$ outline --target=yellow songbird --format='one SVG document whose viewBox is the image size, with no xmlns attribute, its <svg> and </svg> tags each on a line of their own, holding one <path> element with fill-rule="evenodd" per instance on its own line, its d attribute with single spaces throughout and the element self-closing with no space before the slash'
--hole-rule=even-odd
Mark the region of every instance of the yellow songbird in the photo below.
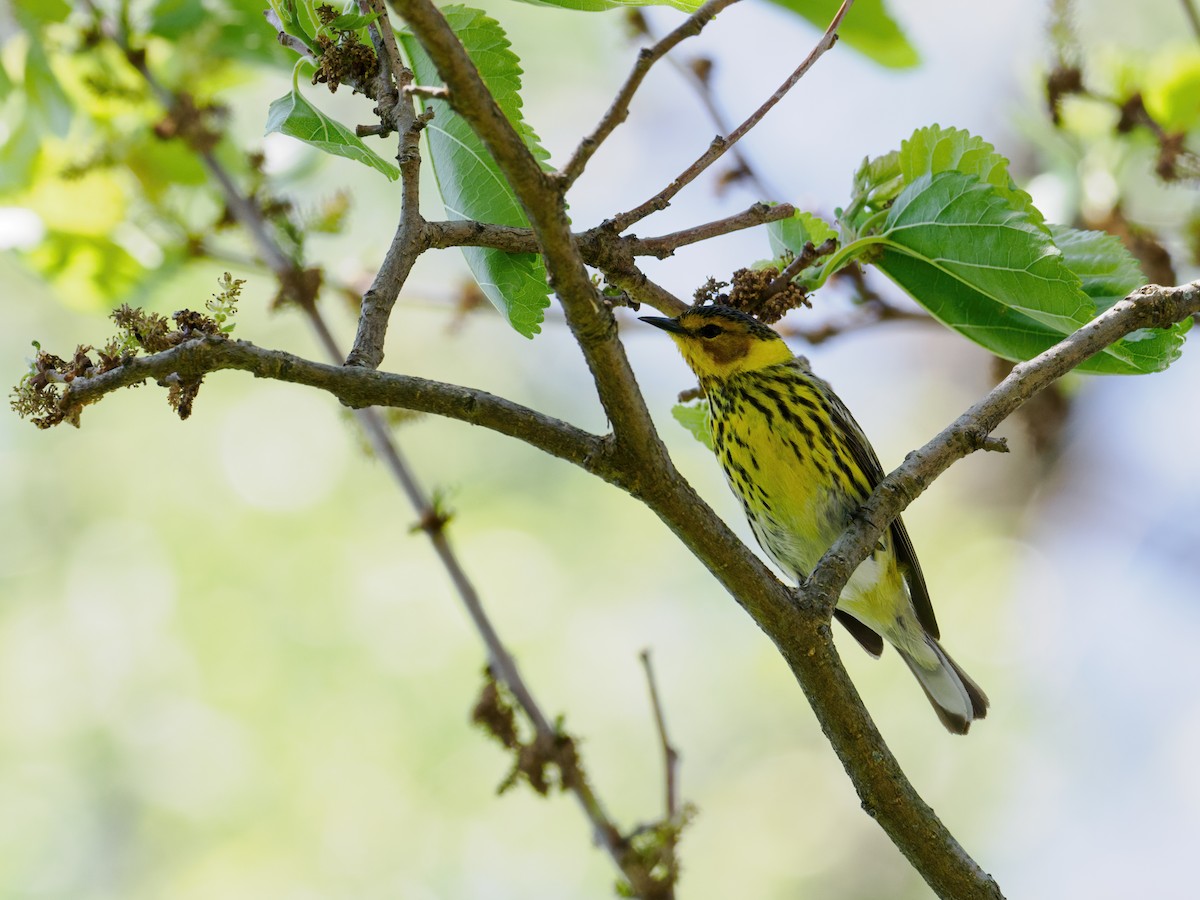
<svg viewBox="0 0 1200 900">
<path fill-rule="evenodd" d="M 813 375 L 804 361 L 796 358 L 776 331 L 743 313 L 721 305 L 693 307 L 675 318 L 641 317 L 671 335 L 697 377 L 709 403 L 709 424 L 717 456 L 760 545 L 775 563 L 798 582 L 804 580 L 885 474 L 862 429 L 827 383 Z M 834 614 L 873 656 L 881 655 L 884 639 L 894 646 L 918 680 L 947 730 L 964 735 L 973 721 L 986 716 L 987 696 L 940 647 L 938 628 L 919 563 L 902 520 L 896 519 L 868 558 L 858 567 L 840 597 Z"/>
</svg>

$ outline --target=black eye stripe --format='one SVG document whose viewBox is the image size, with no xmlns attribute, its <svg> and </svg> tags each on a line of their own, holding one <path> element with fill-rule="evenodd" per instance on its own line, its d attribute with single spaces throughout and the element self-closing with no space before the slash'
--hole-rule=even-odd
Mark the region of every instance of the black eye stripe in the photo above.
<svg viewBox="0 0 1200 900">
<path fill-rule="evenodd" d="M 698 329 L 696 333 L 703 338 L 713 338 L 723 333 L 723 329 L 718 325 L 713 323 L 709 323 Z"/>
</svg>

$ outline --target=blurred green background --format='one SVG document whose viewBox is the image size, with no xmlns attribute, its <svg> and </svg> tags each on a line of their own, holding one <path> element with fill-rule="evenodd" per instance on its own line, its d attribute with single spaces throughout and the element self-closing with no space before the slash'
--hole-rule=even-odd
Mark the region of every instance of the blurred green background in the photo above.
<svg viewBox="0 0 1200 900">
<path fill-rule="evenodd" d="M 190 420 L 180 424 L 155 386 L 120 393 L 84 413 L 82 428 L 39 432 L 10 413 L 0 417 L 0 879 L 2 897 L 314 900 L 318 898 L 604 898 L 615 876 L 570 796 L 542 799 L 519 787 L 497 798 L 509 759 L 468 720 L 481 680 L 484 651 L 402 498 L 335 400 L 297 387 L 222 372 L 207 379 Z M 950 652 L 988 690 L 993 709 L 965 740 L 946 735 L 894 653 L 874 663 L 845 639 L 846 661 L 872 714 L 918 788 L 964 845 L 1012 897 L 1191 897 L 1200 790 L 1191 751 L 1200 735 L 1197 586 L 1200 550 L 1196 352 L 1160 376 L 1072 381 L 1070 413 L 1054 451 L 1038 453 L 1019 426 L 1006 424 L 1012 455 L 979 454 L 955 466 L 906 513 Z M 448 494 L 454 546 L 545 710 L 564 714 L 598 793 L 625 828 L 661 815 L 662 763 L 638 651 L 651 649 L 671 735 L 682 754 L 681 792 L 699 811 L 683 838 L 681 898 L 922 898 L 928 891 L 860 806 L 789 673 L 768 641 L 653 516 L 627 497 L 572 468 L 484 430 L 425 417 L 395 433 L 422 481 Z M 1156 184 L 1144 159 L 1101 140 L 1080 153 L 1043 123 L 1037 74 L 1049 57 L 1046 6 L 1029 0 L 968 10 L 946 0 L 909 0 L 893 6 L 924 63 L 897 74 L 841 48 L 826 57 L 743 147 L 757 171 L 804 207 L 828 211 L 846 198 L 853 167 L 931 121 L 972 129 L 1010 156 L 1048 218 L 1064 221 L 1120 197 L 1131 215 L 1171 235 L 1195 205 L 1194 192 Z M 393 317 L 385 368 L 484 388 L 599 432 L 605 425 L 585 368 L 553 308 L 541 338 L 526 342 L 488 310 L 458 323 L 450 309 L 467 271 L 454 252 L 423 256 Z M 994 383 L 988 355 L 935 325 L 887 324 L 813 347 L 797 346 L 854 410 L 890 469 Z M 559 162 L 600 116 L 633 57 L 619 14 L 587 16 L 492 1 L 524 64 L 526 115 Z M 572 196 L 572 218 L 583 228 L 642 201 L 692 161 L 715 132 L 682 80 L 662 66 Z M 6 200 L 0 231 L 13 249 L 0 257 L 0 358 L 15 383 L 34 339 L 61 355 L 113 332 L 106 313 L 125 296 L 105 296 L 86 275 L 48 287 L 21 253 L 29 197 Z M 352 162 L 324 160 L 278 134 L 265 142 L 270 173 L 303 204 L 349 191 L 351 230 L 310 242 L 312 258 L 361 290 L 388 243 L 398 208 L 398 188 Z M 777 8 L 740 4 L 686 51 L 714 55 L 717 99 L 735 121 L 757 105 L 810 47 L 817 32 Z M 747 540 L 751 538 L 710 454 L 669 418 L 670 405 L 690 379 L 670 344 L 625 316 L 622 336 L 680 470 Z M 140 301 L 163 313 L 204 303 L 223 269 L 248 280 L 235 336 L 320 360 L 320 351 L 297 315 L 267 313 L 273 280 L 255 267 L 212 263 L 163 280 Z M 1115 4 L 1077 3 L 1080 31 L 1101 57 L 1165 50 L 1190 38 L 1179 5 L 1162 1 L 1118 19 Z M 769 254 L 764 234 L 752 232 L 682 251 L 650 272 L 679 294 Z M 258 145 L 268 102 L 286 90 L 287 72 L 245 67 L 223 93 L 236 137 Z M 650 236 L 735 212 L 757 198 L 736 185 L 719 194 L 709 177 L 636 230 Z M 84 180 L 37 208 L 105 228 L 104 183 Z M 312 99 L 349 122 L 366 121 L 369 103 L 311 92 Z M 331 294 L 324 305 L 343 345 L 353 336 L 353 311 Z M 791 320 L 802 326 L 846 311 L 833 292 Z M 661 33 L 681 16 L 656 10 L 649 19 Z"/>
</svg>

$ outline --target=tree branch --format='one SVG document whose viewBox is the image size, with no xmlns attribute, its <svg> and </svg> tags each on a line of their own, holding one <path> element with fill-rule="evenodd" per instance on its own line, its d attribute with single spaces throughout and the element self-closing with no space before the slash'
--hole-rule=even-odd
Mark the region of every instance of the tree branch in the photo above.
<svg viewBox="0 0 1200 900">
<path fill-rule="evenodd" d="M 730 127 L 716 100 L 712 86 L 712 61 L 704 56 L 683 63 L 677 55 L 668 57 L 667 61 L 693 89 L 720 135 L 730 132 Z M 764 180 L 739 147 L 735 145 L 728 152 L 734 164 L 721 182 L 726 185 L 736 179 L 744 178 L 749 180 L 762 201 L 768 201 L 784 195 L 765 184 Z M 629 14 L 637 17 L 637 24 L 647 36 L 654 37 L 646 18 L 635 10 Z"/>
<path fill-rule="evenodd" d="M 621 240 L 628 242 L 631 252 L 634 256 L 649 255 L 661 259 L 669 257 L 681 247 L 740 230 L 790 218 L 796 211 L 792 205 L 784 203 L 769 205 L 765 203 L 756 203 L 743 212 L 712 222 L 653 238 L 638 238 L 634 236 L 621 236 Z M 611 233 L 608 229 L 598 228 L 586 233 L 600 232 Z"/>
<path fill-rule="evenodd" d="M 669 874 L 665 880 L 668 890 L 662 900 L 675 900 L 674 886 L 678 871 L 677 846 L 678 830 L 684 818 L 680 816 L 677 782 L 680 755 L 670 741 L 666 728 L 665 718 L 656 683 L 649 649 L 643 649 L 639 655 L 645 672 L 656 727 L 663 756 L 665 797 L 663 822 L 665 823 L 662 858 Z"/>
<path fill-rule="evenodd" d="M 433 114 L 430 110 L 418 115 L 411 93 L 407 90 L 413 81 L 413 73 L 402 64 L 395 36 L 383 0 L 360 0 L 360 7 L 369 7 L 380 14 L 372 28 L 374 35 L 378 31 L 377 45 L 383 49 L 380 61 L 381 70 L 394 73 L 396 94 L 379 101 L 379 113 L 384 127 L 394 127 L 400 134 L 400 144 L 397 156 L 401 183 L 401 207 L 398 225 L 382 264 L 361 302 L 358 325 L 352 349 L 346 359 L 346 365 L 378 368 L 384 357 L 384 344 L 391 311 L 416 260 L 427 246 L 425 239 L 425 222 L 420 212 L 420 134 Z"/>
<path fill-rule="evenodd" d="M 666 208 L 674 196 L 706 169 L 755 126 L 791 89 L 815 63 L 837 41 L 837 29 L 855 0 L 844 0 L 841 6 L 817 44 L 805 59 L 767 100 L 727 137 L 717 136 L 705 152 L 657 195 L 634 209 L 611 218 L 605 224 L 616 232 L 623 232 L 633 224 L 654 212 Z"/>
<path fill-rule="evenodd" d="M 635 235 L 619 235 L 603 225 L 572 234 L 585 263 L 601 269 L 605 257 L 611 253 L 668 258 L 679 248 L 720 236 L 788 218 L 794 214 L 795 208 L 789 204 L 771 205 L 758 202 L 742 212 L 717 220 L 657 237 L 640 238 Z M 482 246 L 513 253 L 539 252 L 537 240 L 530 227 L 497 225 L 473 220 L 446 220 L 426 223 L 426 243 L 431 250 L 467 246 Z"/>
<path fill-rule="evenodd" d="M 679 812 L 677 781 L 679 754 L 670 741 L 666 728 L 665 717 L 659 696 L 649 649 L 644 649 L 639 656 L 645 672 L 656 726 L 664 761 L 665 814 L 668 819 L 672 818 Z"/>
<path fill-rule="evenodd" d="M 430 413 L 481 426 L 521 440 L 549 454 L 600 473 L 603 439 L 562 421 L 485 392 L 411 376 L 315 362 L 285 352 L 261 348 L 251 343 L 216 336 L 191 340 L 163 352 L 136 358 L 113 370 L 91 377 L 75 379 L 68 385 L 61 402 L 68 409 L 93 404 L 111 392 L 150 380 L 161 381 L 174 373 L 189 379 L 232 368 L 260 377 L 300 384 L 328 392 L 351 408 L 394 407 Z"/>
<path fill-rule="evenodd" d="M 640 50 L 634 66 L 609 108 L 593 132 L 582 140 L 572 157 L 559 173 L 560 188 L 565 191 L 579 178 L 587 164 L 604 140 L 628 117 L 630 104 L 634 95 L 652 66 L 683 40 L 698 35 L 717 14 L 738 0 L 708 0 L 678 27 L 650 48 Z"/>
</svg>

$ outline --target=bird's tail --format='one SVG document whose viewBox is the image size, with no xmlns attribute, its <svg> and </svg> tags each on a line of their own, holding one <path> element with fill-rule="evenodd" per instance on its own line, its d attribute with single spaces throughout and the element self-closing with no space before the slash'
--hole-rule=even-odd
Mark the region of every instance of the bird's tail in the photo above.
<svg viewBox="0 0 1200 900">
<path fill-rule="evenodd" d="M 975 682 L 960 668 L 933 637 L 927 635 L 926 640 L 934 658 L 930 666 L 899 647 L 900 654 L 915 676 L 932 704 L 939 718 L 949 731 L 956 734 L 966 734 L 972 722 L 985 717 L 989 704 L 988 698 Z"/>
</svg>

